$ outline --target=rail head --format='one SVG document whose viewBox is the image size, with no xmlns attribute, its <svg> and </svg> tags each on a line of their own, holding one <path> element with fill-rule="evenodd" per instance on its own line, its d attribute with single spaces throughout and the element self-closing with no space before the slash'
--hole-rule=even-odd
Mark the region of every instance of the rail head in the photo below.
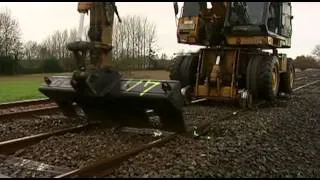
<svg viewBox="0 0 320 180">
<path fill-rule="evenodd" d="M 117 165 L 126 160 L 140 153 L 141 152 L 154 147 L 162 145 L 177 137 L 180 135 L 188 135 L 191 133 L 197 137 L 202 136 L 205 132 L 209 130 L 213 123 L 211 122 L 203 125 L 196 128 L 196 134 L 194 133 L 195 129 L 191 131 L 186 132 L 182 133 L 174 133 L 166 135 L 156 140 L 143 145 L 136 148 L 130 151 L 124 152 L 110 158 L 102 158 L 102 160 L 96 162 L 88 166 L 69 171 L 69 172 L 59 175 L 53 178 L 76 177 L 91 177 L 96 175 L 103 176 L 107 175 L 107 173 Z M 219 119 L 222 121 L 230 118 L 240 114 L 241 112 L 245 112 L 250 109 L 241 109 Z M 311 82 L 293 89 L 293 93 L 297 91 L 320 82 L 320 79 L 315 81 Z M 264 101 L 256 104 L 255 106 L 259 106 L 266 102 Z M 193 102 L 197 103 L 201 101 L 205 101 L 205 99 L 198 101 Z M 203 131 L 200 134 L 199 131 Z M 1 173 L 0 176 L 1 178 Z"/>
<path fill-rule="evenodd" d="M 17 106 L 29 105 L 38 104 L 49 103 L 53 102 L 53 101 L 47 98 L 40 98 L 38 99 L 31 99 L 19 101 L 15 101 L 11 102 L 0 103 L 0 108 L 9 108 Z"/>
<path fill-rule="evenodd" d="M 154 147 L 162 145 L 175 138 L 179 134 L 175 133 L 162 138 L 158 139 L 138 147 L 130 151 L 128 151 L 112 157 L 111 158 L 107 158 L 100 161 L 96 162 L 91 165 L 71 171 L 61 175 L 59 175 L 53 178 L 62 178 L 78 176 L 86 177 L 90 177 L 95 176 L 97 173 L 101 176 L 107 175 L 105 174 L 110 171 L 111 168 L 130 158 L 131 157 L 136 155 L 143 151 L 148 149 Z"/>
</svg>

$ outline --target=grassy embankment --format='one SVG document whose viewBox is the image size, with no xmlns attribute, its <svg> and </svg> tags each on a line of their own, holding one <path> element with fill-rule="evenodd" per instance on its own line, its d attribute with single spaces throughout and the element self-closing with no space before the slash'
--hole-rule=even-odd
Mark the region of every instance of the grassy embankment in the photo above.
<svg viewBox="0 0 320 180">
<path fill-rule="evenodd" d="M 36 74 L 34 75 L 30 75 L 8 76 L 0 76 L 0 103 L 7 102 L 24 100 L 29 99 L 41 98 L 45 98 L 45 96 L 38 91 L 39 86 L 43 83 L 43 77 L 51 74 Z M 124 73 L 124 76 L 129 78 L 158 79 L 168 79 L 168 72 L 164 71 L 133 71 L 135 72 Z"/>
</svg>

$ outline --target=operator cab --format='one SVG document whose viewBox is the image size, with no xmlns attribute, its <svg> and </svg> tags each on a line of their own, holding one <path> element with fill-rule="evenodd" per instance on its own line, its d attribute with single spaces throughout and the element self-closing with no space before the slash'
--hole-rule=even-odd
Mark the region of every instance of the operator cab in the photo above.
<svg viewBox="0 0 320 180">
<path fill-rule="evenodd" d="M 178 21 L 177 35 L 178 37 L 178 43 L 182 43 L 186 44 L 195 45 L 207 46 L 212 45 L 213 40 L 216 43 L 220 42 L 223 37 L 222 31 L 225 15 L 225 3 L 221 2 L 216 3 L 210 8 L 207 7 L 207 2 L 184 2 L 181 12 L 181 15 Z"/>
<path fill-rule="evenodd" d="M 291 24 L 293 16 L 291 15 L 292 8 L 290 2 L 246 2 L 232 2 L 227 6 L 229 6 L 226 18 L 225 25 L 225 33 L 235 35 L 268 35 L 281 36 L 285 38 L 290 38 L 292 33 L 292 24 Z"/>
<path fill-rule="evenodd" d="M 292 22 L 292 8 L 290 2 L 217 2 L 211 3 L 213 8 L 207 8 L 207 4 L 204 2 L 184 2 L 180 18 L 179 18 L 177 31 L 178 43 L 190 44 L 190 45 L 213 46 L 221 45 L 226 40 L 227 44 L 232 41 L 233 45 L 237 44 L 234 40 L 229 40 L 228 37 L 233 37 L 236 39 L 244 37 L 251 37 L 260 36 L 261 38 L 258 43 L 255 39 L 249 39 L 250 43 L 239 43 L 243 45 L 247 45 L 269 47 L 275 47 L 279 48 L 283 47 L 287 48 L 291 46 Z M 272 38 L 272 41 L 267 40 L 263 40 L 263 38 L 268 39 Z M 264 41 L 261 44 L 260 41 Z"/>
</svg>

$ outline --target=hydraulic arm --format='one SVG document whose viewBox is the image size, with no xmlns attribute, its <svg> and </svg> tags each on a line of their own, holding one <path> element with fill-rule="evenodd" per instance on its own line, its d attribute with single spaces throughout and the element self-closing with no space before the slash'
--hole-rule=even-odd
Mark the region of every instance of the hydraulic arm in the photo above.
<svg viewBox="0 0 320 180">
<path fill-rule="evenodd" d="M 75 59 L 78 65 L 72 76 L 49 77 L 47 83 L 40 87 L 40 91 L 50 98 L 56 101 L 69 116 L 72 102 L 74 102 L 82 108 L 89 120 L 109 122 L 112 124 L 145 127 L 150 127 L 150 123 L 146 111 L 151 110 L 160 117 L 160 128 L 175 131 L 184 131 L 184 122 L 182 116 L 183 98 L 180 92 L 181 87 L 179 81 L 171 80 L 166 81 L 162 80 L 123 79 L 118 71 L 113 69 L 112 64 L 112 35 L 114 14 L 118 15 L 118 20 L 121 22 L 116 6 L 114 2 L 79 2 L 78 6 L 78 10 L 81 14 L 88 13 L 90 17 L 90 27 L 88 33 L 90 41 L 86 42 L 82 40 L 70 43 L 67 48 L 74 53 Z"/>
</svg>

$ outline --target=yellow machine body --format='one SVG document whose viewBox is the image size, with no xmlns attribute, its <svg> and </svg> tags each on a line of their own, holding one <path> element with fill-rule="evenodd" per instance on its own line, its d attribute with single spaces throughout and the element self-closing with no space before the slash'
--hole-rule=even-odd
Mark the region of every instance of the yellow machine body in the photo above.
<svg viewBox="0 0 320 180">
<path fill-rule="evenodd" d="M 212 8 L 207 8 L 205 2 L 184 2 L 183 11 L 178 19 L 177 36 L 178 42 L 184 44 L 206 46 L 193 55 L 182 55 L 176 58 L 176 64 L 170 75 L 171 79 L 180 81 L 185 88 L 189 88 L 188 93 L 189 99 L 205 98 L 213 100 L 223 99 L 238 100 L 242 105 L 246 106 L 251 103 L 252 97 L 257 98 L 263 97 L 270 100 L 282 92 L 287 93 L 291 92 L 292 87 L 289 87 L 288 76 L 293 77 L 294 71 L 292 61 L 287 58 L 285 54 L 278 53 L 278 48 L 291 48 L 292 19 L 290 2 L 211 2 Z M 271 50 L 273 53 L 267 53 L 261 50 Z M 269 66 L 274 69 L 265 69 L 264 66 Z"/>
<path fill-rule="evenodd" d="M 184 103 L 189 103 L 191 99 L 204 98 L 214 100 L 221 99 L 238 100 L 241 106 L 246 107 L 250 106 L 252 99 L 261 98 L 272 100 L 281 92 L 291 93 L 294 74 L 294 68 L 291 60 L 287 58 L 285 54 L 279 54 L 277 48 L 290 48 L 291 44 L 292 24 L 291 6 L 290 2 L 211 2 L 211 8 L 207 8 L 207 2 L 184 2 L 183 11 L 178 19 L 177 34 L 177 43 L 204 46 L 198 52 L 177 56 L 170 75 L 170 80 L 126 79 L 121 78 L 120 73 L 112 68 L 112 41 L 114 14 L 121 20 L 114 2 L 79 2 L 78 10 L 83 16 L 85 12 L 90 14 L 89 43 L 81 40 L 68 44 L 67 48 L 73 52 L 77 66 L 72 76 L 53 76 L 45 78 L 45 82 L 38 90 L 56 102 L 67 116 L 76 115 L 73 102 L 82 108 L 88 120 L 110 121 L 121 126 L 126 125 L 144 127 L 149 125 L 147 114 L 152 109 L 160 118 L 160 128 L 173 131 L 185 131 L 185 123 L 182 115 Z M 178 14 L 178 5 L 175 1 L 174 6 L 175 14 Z M 263 52 L 264 49 L 272 50 L 272 53 Z M 79 32 L 84 24 L 80 23 Z"/>
</svg>

